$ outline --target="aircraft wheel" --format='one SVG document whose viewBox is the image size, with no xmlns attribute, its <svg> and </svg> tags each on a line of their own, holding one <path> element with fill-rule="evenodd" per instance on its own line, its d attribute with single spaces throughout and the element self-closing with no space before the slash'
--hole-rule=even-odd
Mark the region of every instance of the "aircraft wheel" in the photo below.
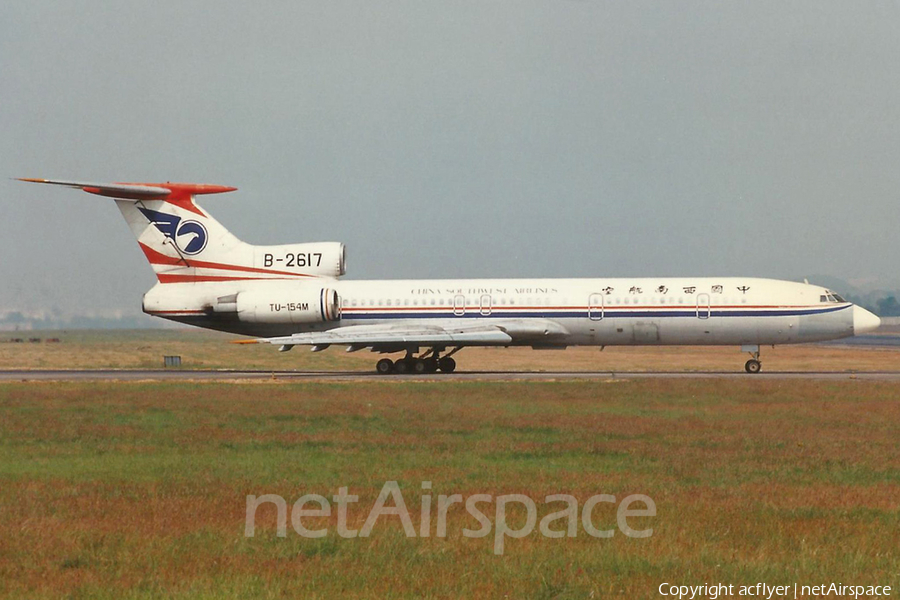
<svg viewBox="0 0 900 600">
<path fill-rule="evenodd" d="M 761 364 L 758 360 L 752 359 L 747 361 L 745 365 L 745 369 L 747 372 L 752 374 L 759 373 L 761 369 Z"/>
<path fill-rule="evenodd" d="M 412 371 L 416 374 L 423 374 L 427 372 L 427 366 L 425 360 L 421 359 L 414 359 L 412 363 Z"/>
<path fill-rule="evenodd" d="M 394 369 L 394 365 L 393 361 L 387 358 L 383 358 L 377 362 L 376 366 L 376 370 L 378 374 L 386 375 L 392 373 Z"/>
<path fill-rule="evenodd" d="M 401 374 L 406 374 L 410 372 L 410 366 L 409 362 L 405 359 L 398 359 L 394 364 L 394 368 L 396 373 Z"/>
<path fill-rule="evenodd" d="M 430 358 L 425 360 L 426 372 L 429 373 L 434 373 L 438 370 L 439 364 L 438 359 L 434 358 Z"/>
<path fill-rule="evenodd" d="M 447 373 L 451 373 L 455 370 L 456 366 L 456 361 L 449 357 L 445 358 L 441 358 L 439 362 L 439 367 L 442 372 Z"/>
</svg>

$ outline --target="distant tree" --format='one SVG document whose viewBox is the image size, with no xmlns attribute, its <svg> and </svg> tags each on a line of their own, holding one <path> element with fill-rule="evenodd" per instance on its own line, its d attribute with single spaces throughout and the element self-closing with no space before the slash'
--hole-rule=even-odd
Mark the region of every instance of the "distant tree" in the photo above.
<svg viewBox="0 0 900 600">
<path fill-rule="evenodd" d="M 851 294 L 844 295 L 845 299 L 852 303 L 860 306 L 868 310 L 872 310 L 870 303 L 865 299 L 859 296 Z"/>
<path fill-rule="evenodd" d="M 893 295 L 877 300 L 877 315 L 885 317 L 900 316 L 900 303 Z"/>
</svg>

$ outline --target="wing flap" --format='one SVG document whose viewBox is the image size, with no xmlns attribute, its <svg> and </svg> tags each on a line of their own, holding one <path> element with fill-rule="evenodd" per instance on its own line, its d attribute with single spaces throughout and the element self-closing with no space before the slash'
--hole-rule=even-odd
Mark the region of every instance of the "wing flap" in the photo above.
<svg viewBox="0 0 900 600">
<path fill-rule="evenodd" d="M 356 348 L 374 346 L 385 346 L 410 344 L 421 345 L 433 345 L 440 344 L 453 345 L 510 344 L 513 338 L 509 334 L 494 326 L 462 327 L 445 327 L 434 325 L 354 325 L 326 331 L 298 333 L 293 335 L 251 340 L 241 340 L 236 343 L 266 343 L 282 346 L 305 345 L 321 346 L 330 345 L 346 345 Z"/>
</svg>

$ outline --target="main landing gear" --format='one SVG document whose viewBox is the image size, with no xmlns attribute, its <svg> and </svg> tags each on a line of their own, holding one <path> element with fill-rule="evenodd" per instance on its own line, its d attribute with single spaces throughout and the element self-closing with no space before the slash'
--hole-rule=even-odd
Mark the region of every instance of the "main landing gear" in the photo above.
<svg viewBox="0 0 900 600">
<path fill-rule="evenodd" d="M 383 375 L 392 374 L 425 374 L 438 372 L 451 373 L 456 369 L 456 361 L 450 356 L 462 348 L 458 347 L 442 358 L 439 353 L 444 349 L 434 349 L 416 358 L 411 351 L 405 357 L 396 361 L 386 358 L 379 360 L 376 365 L 376 372 Z"/>
<path fill-rule="evenodd" d="M 752 358 L 745 363 L 745 369 L 747 373 L 754 374 L 761 372 L 760 352 L 758 344 L 757 346 L 745 346 L 741 349 L 748 352 L 751 354 Z"/>
</svg>

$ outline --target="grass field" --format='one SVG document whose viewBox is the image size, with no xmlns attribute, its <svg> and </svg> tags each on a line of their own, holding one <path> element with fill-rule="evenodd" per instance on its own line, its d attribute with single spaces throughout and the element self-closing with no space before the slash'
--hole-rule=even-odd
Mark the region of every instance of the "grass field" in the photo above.
<svg viewBox="0 0 900 600">
<path fill-rule="evenodd" d="M 43 338 L 58 337 L 61 343 L 0 343 L 0 369 L 162 368 L 164 355 L 181 355 L 184 369 L 227 369 L 372 371 L 379 356 L 366 351 L 347 353 L 338 346 L 316 354 L 299 347 L 288 353 L 280 353 L 271 345 L 238 345 L 227 343 L 239 337 L 195 329 L 167 330 L 38 332 Z M 529 348 L 467 348 L 455 356 L 461 371 L 485 370 L 508 371 L 597 371 L 720 371 L 741 372 L 748 355 L 741 353 L 738 347 L 609 347 L 602 351 L 595 347 L 535 351 Z M 882 371 L 900 369 L 900 348 L 860 348 L 822 345 L 799 345 L 762 348 L 764 371 Z M 29 334 L 7 334 L 1 340 L 15 336 L 28 338 Z"/>
<path fill-rule="evenodd" d="M 620 382 L 515 383 L 433 382 L 198 384 L 133 383 L 9 384 L 0 386 L 0 591 L 6 597 L 146 598 L 155 597 L 426 597 L 527 598 L 656 597 L 660 583 L 807 584 L 845 582 L 900 586 L 900 384 L 872 382 L 647 380 Z M 344 539 L 335 534 L 336 516 L 310 519 L 307 524 L 330 529 L 323 539 L 302 538 L 288 526 L 287 538 L 277 538 L 275 508 L 260 507 L 255 538 L 244 537 L 246 495 L 279 494 L 290 504 L 307 492 L 330 496 L 346 485 L 360 500 L 350 509 L 349 526 L 359 528 L 384 482 L 397 480 L 417 525 L 422 481 L 432 481 L 432 494 L 525 494 L 537 500 L 541 517 L 560 506 L 541 506 L 546 494 L 573 494 L 581 502 L 595 494 L 645 494 L 654 500 L 658 514 L 631 522 L 654 530 L 652 537 L 596 539 L 579 530 L 576 538 L 550 539 L 536 534 L 506 541 L 504 555 L 493 553 L 493 537 L 466 539 L 460 531 L 479 525 L 459 504 L 449 510 L 447 538 L 407 538 L 396 516 L 379 522 L 369 538 Z M 615 526 L 615 510 L 599 505 L 594 514 L 598 525 Z M 519 524 L 525 514 L 513 510 L 509 522 Z"/>
</svg>

